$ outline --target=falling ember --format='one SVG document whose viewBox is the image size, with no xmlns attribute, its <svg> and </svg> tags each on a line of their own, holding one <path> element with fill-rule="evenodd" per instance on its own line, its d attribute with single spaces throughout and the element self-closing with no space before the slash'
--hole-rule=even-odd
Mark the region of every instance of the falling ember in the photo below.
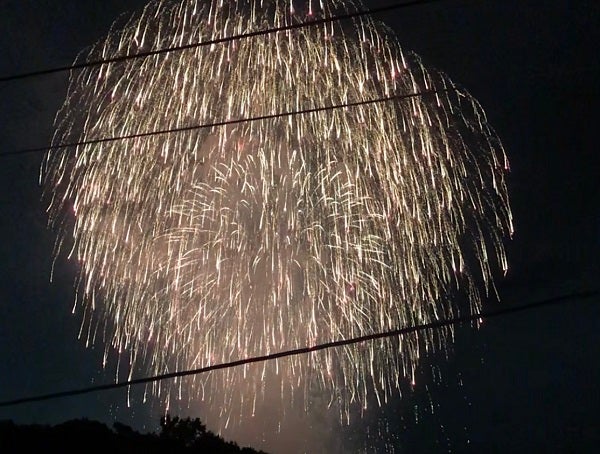
<svg viewBox="0 0 600 454">
<path fill-rule="evenodd" d="M 481 308 L 480 291 L 493 288 L 492 266 L 507 267 L 501 238 L 513 230 L 504 177 L 508 164 L 501 145 L 478 102 L 440 73 L 425 69 L 416 55 L 403 51 L 386 28 L 364 16 L 351 23 L 334 22 L 87 68 L 73 74 L 67 98 L 57 117 L 54 144 L 150 132 L 395 96 L 395 100 L 213 127 L 84 145 L 69 150 L 49 152 L 42 170 L 51 222 L 60 231 L 57 253 L 67 252 L 80 263 L 78 311 L 83 315 L 83 334 L 89 342 L 106 340 L 106 349 L 130 353 L 129 369 L 148 365 L 155 375 L 434 321 Z M 190 399 L 203 398 L 220 410 L 224 422 L 251 414 L 273 383 L 285 406 L 290 399 L 308 406 L 315 392 L 340 402 L 341 415 L 347 416 L 352 403 L 364 404 L 372 393 L 382 402 L 403 382 L 412 383 L 422 346 L 429 350 L 445 346 L 451 336 L 450 328 L 321 352 L 192 378 L 186 392 Z M 340 1 L 315 2 L 188 0 L 152 2 L 119 30 L 114 30 L 85 57 L 92 60 L 189 44 L 355 11 L 356 5 Z M 167 383 L 153 389 L 166 401 L 180 391 Z M 451 300 L 462 289 L 469 302 L 462 307 Z"/>
</svg>

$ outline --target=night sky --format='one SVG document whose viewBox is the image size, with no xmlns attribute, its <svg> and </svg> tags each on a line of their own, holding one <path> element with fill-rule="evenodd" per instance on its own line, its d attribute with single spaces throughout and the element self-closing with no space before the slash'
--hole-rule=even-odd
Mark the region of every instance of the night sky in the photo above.
<svg viewBox="0 0 600 454">
<path fill-rule="evenodd" d="M 600 288 L 600 164 L 598 138 L 600 87 L 600 4 L 596 1 L 520 0 L 448 1 L 390 12 L 380 18 L 395 31 L 402 46 L 419 54 L 427 66 L 442 70 L 479 100 L 504 144 L 512 169 L 507 181 L 517 233 L 506 242 L 510 269 L 506 278 L 497 277 L 502 301 L 484 303 L 484 310 L 506 307 Z M 447 356 L 440 353 L 424 359 L 415 387 L 353 427 L 387 427 L 388 440 L 370 441 L 380 448 L 387 441 L 408 452 L 506 450 L 514 452 L 537 448 L 590 450 L 600 442 L 600 305 L 597 297 L 488 320 L 477 330 L 465 325 L 457 330 L 456 342 Z M 50 283 L 54 234 L 46 228 L 47 219 L 38 182 L 41 155 L 32 154 L 0 159 L 0 401 L 114 381 L 114 377 L 101 368 L 103 347 L 87 348 L 77 337 L 81 320 L 72 313 L 76 265 L 60 258 L 55 265 L 54 283 Z M 69 64 L 82 49 L 101 38 L 119 15 L 143 6 L 146 1 L 96 0 L 3 0 L 0 6 L 0 76 Z M 53 118 L 67 90 L 67 72 L 19 81 L 0 83 L 0 153 L 49 144 Z M 112 424 L 116 418 L 139 429 L 155 430 L 161 409 L 136 403 L 128 409 L 125 391 L 114 391 L 0 409 L 0 420 L 11 419 L 21 423 L 53 423 L 84 417 Z M 299 442 L 291 438 L 263 446 L 294 451 Z M 361 437 L 360 429 L 339 433 L 346 446 Z M 317 440 L 306 444 L 317 450 Z M 376 6 L 385 2 L 367 2 L 367 6 Z"/>
</svg>

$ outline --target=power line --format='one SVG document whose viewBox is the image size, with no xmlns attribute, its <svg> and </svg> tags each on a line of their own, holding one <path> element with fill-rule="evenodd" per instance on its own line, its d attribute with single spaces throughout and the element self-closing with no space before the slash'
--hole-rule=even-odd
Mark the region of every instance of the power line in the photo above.
<svg viewBox="0 0 600 454">
<path fill-rule="evenodd" d="M 212 371 L 231 368 L 243 365 L 261 362 L 323 350 L 385 338 L 399 336 L 420 331 L 437 329 L 451 325 L 496 317 L 563 303 L 568 300 L 579 299 L 585 299 L 599 296 L 600 292 L 596 290 L 561 296 L 522 305 L 441 320 L 393 330 L 320 344 L 313 346 L 295 349 L 208 366 L 195 369 L 175 372 L 130 380 L 122 382 L 95 386 L 84 388 L 10 400 L 0 402 L 0 407 L 14 406 L 32 402 L 36 402 L 103 391 L 156 382 L 164 380 L 201 374 Z"/>
<path fill-rule="evenodd" d="M 139 58 L 146 58 L 151 56 L 174 52 L 178 52 L 190 49 L 223 43 L 281 32 L 289 31 L 307 27 L 320 25 L 369 15 L 373 15 L 397 9 L 405 8 L 438 2 L 441 0 L 413 0 L 405 2 L 396 3 L 375 8 L 360 10 L 354 12 L 312 20 L 308 22 L 304 22 L 239 34 L 221 38 L 184 45 L 143 52 L 105 59 L 93 60 L 74 64 L 0 77 L 0 82 L 5 82 L 79 69 L 112 63 L 116 63 Z"/>
<path fill-rule="evenodd" d="M 252 122 L 290 116 L 314 113 L 332 110 L 386 102 L 393 100 L 403 100 L 440 93 L 453 91 L 448 89 L 442 90 L 431 90 L 401 95 L 396 95 L 365 100 L 299 110 L 283 112 L 259 116 L 228 120 L 176 128 L 104 138 L 100 138 L 68 143 L 59 144 L 41 147 L 29 148 L 0 153 L 0 158 L 11 156 L 43 152 L 56 149 L 61 149 L 80 146 L 126 140 L 165 134 L 169 134 L 209 128 L 238 124 L 248 122 Z"/>
</svg>

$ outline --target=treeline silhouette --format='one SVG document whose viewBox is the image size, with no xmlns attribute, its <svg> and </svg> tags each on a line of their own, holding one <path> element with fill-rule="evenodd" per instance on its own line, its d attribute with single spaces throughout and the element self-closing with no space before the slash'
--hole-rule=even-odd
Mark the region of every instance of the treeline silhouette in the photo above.
<svg viewBox="0 0 600 454">
<path fill-rule="evenodd" d="M 245 454 L 266 453 L 246 447 L 242 448 L 233 442 L 227 442 L 221 437 L 206 429 L 205 425 L 198 419 L 172 417 L 168 416 L 161 418 L 161 428 L 159 432 L 142 434 L 119 422 L 115 422 L 112 429 L 102 423 L 85 419 L 72 420 L 58 425 L 18 425 L 11 421 L 0 421 L 0 454 L 31 452 L 80 453 L 98 452 L 131 454 L 136 453 L 150 454 L 155 453 L 205 453 L 228 454 L 241 453 Z"/>
</svg>

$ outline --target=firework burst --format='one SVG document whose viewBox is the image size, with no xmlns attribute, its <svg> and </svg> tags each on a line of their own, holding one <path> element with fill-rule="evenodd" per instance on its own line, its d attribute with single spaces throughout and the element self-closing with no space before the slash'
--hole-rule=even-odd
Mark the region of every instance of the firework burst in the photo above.
<svg viewBox="0 0 600 454">
<path fill-rule="evenodd" d="M 80 265 L 78 309 L 83 316 L 82 335 L 90 342 L 101 341 L 127 355 L 130 370 L 142 365 L 157 374 L 208 365 L 456 316 L 459 307 L 450 301 L 458 288 L 468 297 L 464 312 L 480 309 L 480 290 L 493 287 L 491 265 L 507 268 L 501 237 L 513 230 L 503 177 L 508 167 L 502 146 L 477 101 L 442 74 L 427 70 L 415 55 L 402 50 L 391 33 L 367 17 L 348 23 L 329 23 L 83 69 L 72 76 L 68 97 L 58 115 L 54 144 L 156 131 L 395 96 L 391 101 L 81 146 L 48 154 L 43 170 L 51 221 L 60 231 L 57 253 L 68 249 Z M 364 404 L 371 393 L 382 401 L 405 380 L 413 379 L 421 348 L 443 348 L 452 333 L 448 330 L 353 346 L 197 377 L 186 384 L 186 396 L 207 398 L 227 416 L 250 413 L 272 385 L 284 399 L 295 399 L 307 406 L 315 392 L 339 403 L 345 416 L 352 402 Z M 338 2 L 291 4 L 286 1 L 188 1 L 152 3 L 93 47 L 85 59 L 99 59 L 205 41 L 355 10 L 354 4 Z M 167 401 L 173 389 L 168 386 L 153 389 Z"/>
</svg>

